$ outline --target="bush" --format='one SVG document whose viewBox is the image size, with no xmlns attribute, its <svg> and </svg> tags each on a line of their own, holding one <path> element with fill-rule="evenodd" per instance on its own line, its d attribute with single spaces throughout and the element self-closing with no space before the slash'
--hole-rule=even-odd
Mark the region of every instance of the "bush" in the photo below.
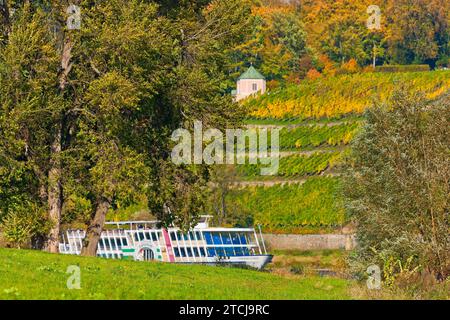
<svg viewBox="0 0 450 320">
<path fill-rule="evenodd" d="M 3 234 L 3 238 L 11 245 L 19 249 L 30 240 L 31 234 L 31 227 L 28 223 L 26 217 L 19 213 L 15 212 L 9 212 L 3 220 L 1 225 Z"/>
<path fill-rule="evenodd" d="M 300 264 L 301 263 L 297 263 L 292 265 L 291 264 L 290 271 L 291 273 L 297 275 L 303 275 L 305 273 L 305 269 L 304 265 Z"/>
<path fill-rule="evenodd" d="M 48 221 L 42 208 L 34 204 L 27 204 L 27 205 L 14 208 L 10 210 L 2 220 L 0 226 L 5 241 L 11 246 L 18 248 L 29 247 L 34 244 L 31 242 L 36 242 L 49 232 L 51 226 Z M 42 241 L 40 241 L 40 245 L 42 245 Z"/>
<path fill-rule="evenodd" d="M 436 68 L 449 68 L 450 66 L 450 57 L 443 57 L 437 61 L 436 64 Z"/>
<path fill-rule="evenodd" d="M 314 80 L 317 79 L 321 77 L 321 73 L 315 69 L 311 69 L 307 72 L 306 77 L 308 79 Z"/>
</svg>

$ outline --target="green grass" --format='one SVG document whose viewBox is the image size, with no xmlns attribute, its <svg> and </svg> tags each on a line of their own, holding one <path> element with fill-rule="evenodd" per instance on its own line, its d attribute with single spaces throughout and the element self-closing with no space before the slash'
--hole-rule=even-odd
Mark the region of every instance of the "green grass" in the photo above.
<svg viewBox="0 0 450 320">
<path fill-rule="evenodd" d="M 6 249 L 0 249 L 0 299 L 145 299 L 217 299 L 221 300 L 238 299 L 348 299 L 349 281 L 336 278 L 329 278 L 292 276 L 286 277 L 258 271 L 221 267 L 194 265 L 179 265 L 163 263 L 152 263 L 112 260 L 50 254 L 37 251 Z M 66 271 L 69 265 L 78 265 L 81 270 L 81 290 L 67 290 L 66 283 L 69 276 Z"/>
</svg>

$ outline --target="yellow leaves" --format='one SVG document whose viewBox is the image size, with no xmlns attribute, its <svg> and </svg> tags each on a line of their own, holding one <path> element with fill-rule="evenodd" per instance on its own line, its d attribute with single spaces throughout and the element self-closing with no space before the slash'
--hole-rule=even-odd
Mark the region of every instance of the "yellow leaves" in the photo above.
<svg viewBox="0 0 450 320">
<path fill-rule="evenodd" d="M 325 117 L 332 118 L 352 113 L 361 114 L 368 107 L 372 105 L 373 97 L 382 101 L 387 101 L 399 83 L 405 83 L 410 85 L 412 90 L 424 92 L 427 98 L 433 99 L 450 90 L 450 71 L 435 71 L 433 72 L 398 73 L 360 73 L 330 77 L 321 77 L 315 80 L 306 80 L 298 85 L 294 85 L 250 101 L 248 102 L 252 107 L 249 115 L 258 118 L 265 118 L 280 119 L 292 117 L 307 118 L 321 118 Z M 355 67 L 354 63 L 349 62 L 347 67 L 350 71 Z"/>
<path fill-rule="evenodd" d="M 293 11 L 292 9 L 285 6 L 280 7 L 270 6 L 255 6 L 253 7 L 252 8 L 252 15 L 257 16 L 259 16 L 265 19 L 270 19 L 273 15 L 277 13 L 282 14 L 288 14 L 292 12 Z"/>
</svg>

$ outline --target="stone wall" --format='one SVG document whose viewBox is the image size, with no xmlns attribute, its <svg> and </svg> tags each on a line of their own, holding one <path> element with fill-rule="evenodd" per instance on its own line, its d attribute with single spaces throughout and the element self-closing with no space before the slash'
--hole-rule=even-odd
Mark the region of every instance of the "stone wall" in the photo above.
<svg viewBox="0 0 450 320">
<path fill-rule="evenodd" d="M 337 249 L 351 250 L 356 246 L 355 236 L 351 234 L 330 234 L 308 235 L 278 234 L 263 234 L 264 241 L 268 250 L 273 249 L 286 250 L 290 249 L 303 250 L 314 250 Z"/>
</svg>

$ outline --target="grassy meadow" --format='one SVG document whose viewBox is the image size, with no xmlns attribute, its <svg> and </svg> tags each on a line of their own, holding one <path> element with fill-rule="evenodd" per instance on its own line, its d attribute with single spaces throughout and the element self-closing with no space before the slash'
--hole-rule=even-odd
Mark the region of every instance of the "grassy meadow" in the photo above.
<svg viewBox="0 0 450 320">
<path fill-rule="evenodd" d="M 349 299 L 350 281 L 342 279 L 329 277 L 291 275 L 280 275 L 264 272 L 236 268 L 193 265 L 180 265 L 160 263 L 148 263 L 50 254 L 36 251 L 9 249 L 0 249 L 0 299 L 126 299 L 216 299 L 220 300 L 241 299 Z M 81 289 L 68 290 L 66 284 L 70 274 L 65 273 L 70 265 L 79 266 L 81 271 Z"/>
</svg>

